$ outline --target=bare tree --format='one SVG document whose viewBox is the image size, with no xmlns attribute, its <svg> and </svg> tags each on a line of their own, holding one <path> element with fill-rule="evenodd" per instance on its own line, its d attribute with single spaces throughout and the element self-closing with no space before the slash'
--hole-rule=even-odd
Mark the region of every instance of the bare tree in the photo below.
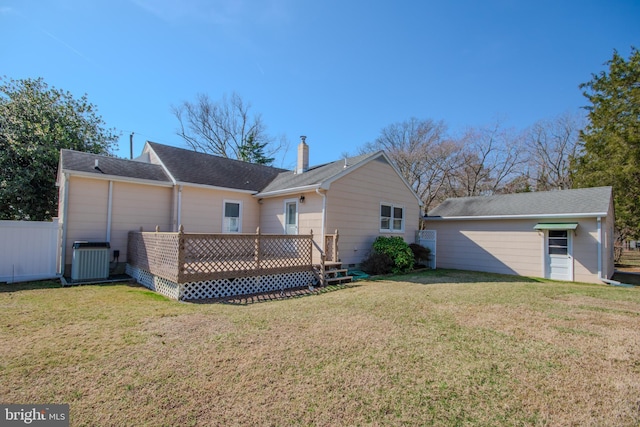
<svg viewBox="0 0 640 427">
<path fill-rule="evenodd" d="M 460 140 L 460 146 L 464 147 L 460 155 L 460 163 L 458 167 L 449 177 L 449 190 L 450 196 L 469 196 L 488 195 L 503 192 L 508 188 L 506 184 L 512 182 L 523 174 L 522 169 L 526 162 L 526 156 L 522 146 L 522 137 L 513 131 L 502 127 L 500 123 L 496 123 L 490 127 L 470 128 Z"/>
<path fill-rule="evenodd" d="M 551 119 L 538 121 L 526 131 L 526 140 L 530 158 L 530 165 L 533 170 L 536 190 L 540 191 L 556 189 L 569 189 L 572 185 L 569 169 L 571 159 L 576 156 L 578 148 L 580 130 L 584 128 L 585 118 L 576 114 L 566 113 Z"/>
<path fill-rule="evenodd" d="M 448 174 L 456 168 L 457 162 L 456 157 L 459 147 L 445 137 L 446 127 L 443 122 L 437 122 L 430 119 L 420 120 L 416 118 L 412 118 L 406 121 L 392 124 L 382 129 L 379 137 L 374 141 L 366 144 L 360 149 L 361 153 L 380 150 L 384 150 L 394 163 L 405 180 L 409 183 L 428 209 L 434 201 L 440 201 L 444 182 Z"/>
<path fill-rule="evenodd" d="M 258 163 L 270 163 L 274 160 L 268 158 L 282 147 L 273 145 L 274 139 L 266 133 L 266 127 L 259 114 L 251 116 L 250 111 L 251 105 L 243 100 L 235 91 L 230 97 L 224 96 L 220 101 L 214 102 L 205 94 L 198 94 L 195 102 L 185 101 L 177 107 L 172 107 L 173 113 L 180 123 L 180 127 L 177 132 L 193 150 L 230 158 L 252 161 Z M 249 151 L 252 156 L 246 156 Z"/>
<path fill-rule="evenodd" d="M 449 139 L 444 139 L 437 144 L 429 151 L 429 155 L 426 159 L 422 174 L 417 178 L 415 187 L 417 193 L 423 202 L 426 211 L 443 201 L 450 196 L 447 190 L 447 183 L 451 176 L 459 167 L 462 159 L 460 155 L 460 147 L 458 143 Z"/>
</svg>

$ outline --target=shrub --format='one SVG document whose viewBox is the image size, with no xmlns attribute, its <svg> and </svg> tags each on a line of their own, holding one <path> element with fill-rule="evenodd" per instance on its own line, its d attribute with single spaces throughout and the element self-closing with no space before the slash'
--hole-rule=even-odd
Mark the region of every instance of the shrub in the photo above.
<svg viewBox="0 0 640 427">
<path fill-rule="evenodd" d="M 389 256 L 385 254 L 372 251 L 368 256 L 361 264 L 361 269 L 367 273 L 373 275 L 388 274 L 392 272 L 394 264 L 393 260 Z"/>
<path fill-rule="evenodd" d="M 420 245 L 412 242 L 409 246 L 414 255 L 415 260 L 416 264 L 424 262 L 428 263 L 430 259 L 431 251 L 429 248 Z"/>
<path fill-rule="evenodd" d="M 414 266 L 414 256 L 408 244 L 404 241 L 402 237 L 396 236 L 390 237 L 380 236 L 376 238 L 373 244 L 374 251 L 378 253 L 387 255 L 393 262 L 392 272 L 396 274 L 408 272 Z"/>
</svg>

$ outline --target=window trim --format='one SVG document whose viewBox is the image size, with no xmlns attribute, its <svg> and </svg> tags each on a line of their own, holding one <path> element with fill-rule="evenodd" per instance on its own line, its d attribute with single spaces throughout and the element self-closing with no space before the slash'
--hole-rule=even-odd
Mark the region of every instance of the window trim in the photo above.
<svg viewBox="0 0 640 427">
<path fill-rule="evenodd" d="M 386 202 L 380 202 L 379 206 L 378 215 L 378 219 L 379 231 L 382 233 L 389 233 L 402 234 L 405 232 L 406 212 L 406 207 L 403 205 Z M 382 228 L 382 207 L 384 206 L 390 207 L 389 227 L 390 228 Z M 401 225 L 401 229 L 394 229 L 394 222 L 397 218 L 394 217 L 394 213 L 395 209 L 402 209 Z"/>
<path fill-rule="evenodd" d="M 242 224 L 243 204 L 241 200 L 224 199 L 222 206 L 222 233 L 228 233 L 233 234 L 242 233 Z M 227 230 L 226 225 L 226 204 L 236 204 L 239 206 L 238 219 L 238 231 L 233 231 Z M 232 216 L 228 218 L 233 218 Z"/>
</svg>

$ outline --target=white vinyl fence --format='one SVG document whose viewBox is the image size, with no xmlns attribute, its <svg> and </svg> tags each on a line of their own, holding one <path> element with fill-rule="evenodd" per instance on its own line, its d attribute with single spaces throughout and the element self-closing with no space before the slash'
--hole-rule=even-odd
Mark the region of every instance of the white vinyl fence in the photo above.
<svg viewBox="0 0 640 427">
<path fill-rule="evenodd" d="M 436 252 L 437 234 L 436 230 L 420 230 L 416 232 L 416 243 L 417 243 L 431 250 L 431 254 L 429 266 L 433 269 L 437 268 L 436 267 Z"/>
<path fill-rule="evenodd" d="M 16 282 L 54 278 L 58 277 L 57 273 L 59 230 L 58 219 L 54 218 L 52 222 L 25 221 L 0 221 L 0 282 L 6 282 L 11 283 Z"/>
</svg>

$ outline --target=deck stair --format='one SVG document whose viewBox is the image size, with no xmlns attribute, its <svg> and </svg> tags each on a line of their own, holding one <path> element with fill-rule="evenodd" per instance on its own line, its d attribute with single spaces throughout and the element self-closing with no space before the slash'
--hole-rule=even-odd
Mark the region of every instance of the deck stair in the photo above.
<svg viewBox="0 0 640 427">
<path fill-rule="evenodd" d="M 348 269 L 342 267 L 342 262 L 326 262 L 324 272 L 324 285 L 337 284 L 349 283 L 353 281 L 353 276 L 348 275 Z M 314 271 L 316 275 L 316 279 L 320 282 L 321 273 L 322 269 L 321 265 L 315 263 L 314 267 Z"/>
<path fill-rule="evenodd" d="M 348 283 L 352 282 L 353 277 L 348 274 L 348 269 L 337 268 L 333 268 L 325 271 L 325 282 L 327 285 L 334 284 L 339 284 Z"/>
</svg>

